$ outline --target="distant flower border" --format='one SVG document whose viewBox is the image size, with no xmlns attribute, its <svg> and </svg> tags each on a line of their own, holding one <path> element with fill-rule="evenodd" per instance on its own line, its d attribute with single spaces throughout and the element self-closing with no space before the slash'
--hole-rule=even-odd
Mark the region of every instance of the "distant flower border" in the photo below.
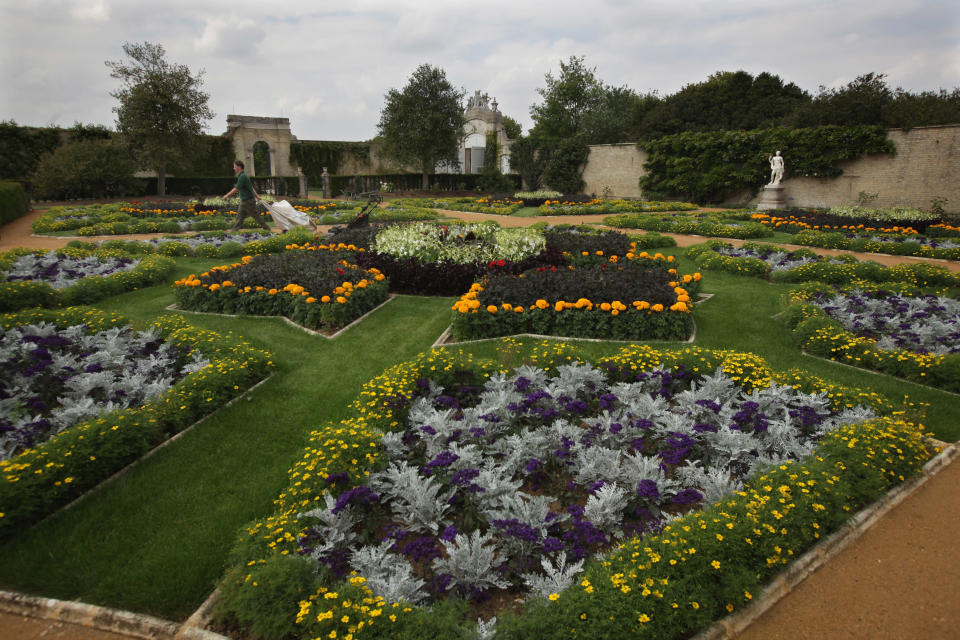
<svg viewBox="0 0 960 640">
<path fill-rule="evenodd" d="M 42 445 L 0 463 L 0 539 L 16 535 L 17 531 L 55 511 L 140 457 L 155 445 L 211 413 L 267 376 L 273 365 L 271 354 L 229 336 L 193 327 L 179 315 L 162 316 L 154 323 L 167 341 L 197 349 L 211 360 L 211 364 L 188 375 L 162 396 L 142 406 L 101 415 L 65 430 Z M 61 327 L 84 324 L 95 330 L 129 324 L 122 316 L 85 307 L 72 307 L 60 310 L 32 310 L 0 316 L 0 323 L 8 327 L 45 321 Z"/>
</svg>

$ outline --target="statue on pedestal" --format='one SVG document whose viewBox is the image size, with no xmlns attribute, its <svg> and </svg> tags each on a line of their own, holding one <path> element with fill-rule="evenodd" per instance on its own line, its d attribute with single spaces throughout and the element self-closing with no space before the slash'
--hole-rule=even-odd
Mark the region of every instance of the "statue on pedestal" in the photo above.
<svg viewBox="0 0 960 640">
<path fill-rule="evenodd" d="M 768 158 L 771 170 L 771 178 L 768 186 L 778 186 L 783 178 L 784 170 L 784 159 L 781 155 L 781 151 L 777 150 L 774 155 Z"/>
</svg>

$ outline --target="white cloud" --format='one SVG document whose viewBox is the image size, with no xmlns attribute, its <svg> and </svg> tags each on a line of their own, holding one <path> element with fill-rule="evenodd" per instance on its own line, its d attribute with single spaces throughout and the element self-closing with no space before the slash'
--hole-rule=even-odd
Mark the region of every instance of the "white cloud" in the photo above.
<svg viewBox="0 0 960 640">
<path fill-rule="evenodd" d="M 263 27 L 252 20 L 233 17 L 224 19 L 219 17 L 208 19 L 202 33 L 196 43 L 197 49 L 204 52 L 223 57 L 242 58 L 258 55 L 260 44 L 265 40 L 267 33 Z"/>
<path fill-rule="evenodd" d="M 99 22 L 104 22 L 110 19 L 110 10 L 105 0 L 95 0 L 91 2 L 87 1 L 76 2 L 70 12 L 72 17 L 76 20 Z"/>
</svg>

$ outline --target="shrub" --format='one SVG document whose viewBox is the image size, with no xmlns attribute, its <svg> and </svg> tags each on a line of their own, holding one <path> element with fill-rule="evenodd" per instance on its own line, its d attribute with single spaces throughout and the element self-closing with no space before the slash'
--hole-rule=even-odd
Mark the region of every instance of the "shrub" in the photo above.
<svg viewBox="0 0 960 640">
<path fill-rule="evenodd" d="M 0 226 L 8 223 L 26 214 L 29 207 L 29 201 L 22 187 L 19 183 L 7 182 L 0 182 Z"/>
<path fill-rule="evenodd" d="M 41 160 L 32 178 L 33 188 L 37 199 L 53 199 L 98 198 L 122 196 L 139 191 L 139 182 L 133 177 L 137 167 L 129 154 L 117 143 L 110 140 L 86 140 L 63 146 Z"/>
</svg>

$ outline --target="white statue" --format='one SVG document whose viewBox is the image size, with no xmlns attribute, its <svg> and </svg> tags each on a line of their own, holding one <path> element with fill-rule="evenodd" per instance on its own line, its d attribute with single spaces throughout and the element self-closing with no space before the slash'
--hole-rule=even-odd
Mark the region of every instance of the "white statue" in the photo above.
<svg viewBox="0 0 960 640">
<path fill-rule="evenodd" d="M 778 186 L 783 178 L 784 170 L 784 159 L 781 155 L 781 151 L 777 150 L 774 156 L 770 156 L 768 159 L 771 170 L 771 178 L 768 186 Z"/>
</svg>

